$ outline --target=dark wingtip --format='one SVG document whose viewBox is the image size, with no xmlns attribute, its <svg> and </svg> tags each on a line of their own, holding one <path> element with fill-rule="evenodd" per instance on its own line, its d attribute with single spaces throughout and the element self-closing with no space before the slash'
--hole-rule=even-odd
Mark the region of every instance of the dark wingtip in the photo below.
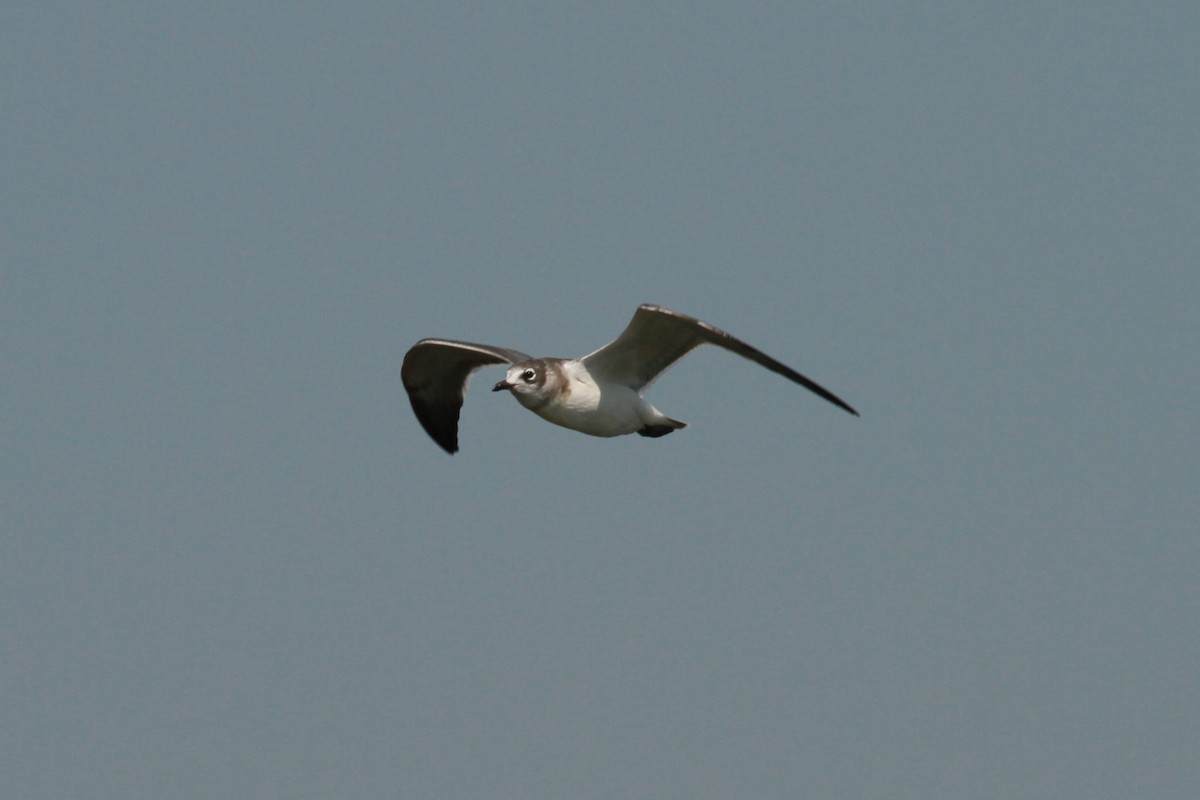
<svg viewBox="0 0 1200 800">
<path fill-rule="evenodd" d="M 446 421 L 437 419 L 428 409 L 418 402 L 415 394 L 410 389 L 410 401 L 414 412 L 421 426 L 433 441 L 450 455 L 458 451 L 457 432 L 458 413 L 454 413 L 454 418 L 446 426 Z"/>
<path fill-rule="evenodd" d="M 859 412 L 840 398 L 817 384 L 808 379 L 804 379 L 803 385 L 819 396 L 854 416 L 859 417 Z"/>
<path fill-rule="evenodd" d="M 855 409 L 847 404 L 843 402 L 834 401 L 836 405 L 855 417 L 861 417 L 860 413 Z"/>
</svg>

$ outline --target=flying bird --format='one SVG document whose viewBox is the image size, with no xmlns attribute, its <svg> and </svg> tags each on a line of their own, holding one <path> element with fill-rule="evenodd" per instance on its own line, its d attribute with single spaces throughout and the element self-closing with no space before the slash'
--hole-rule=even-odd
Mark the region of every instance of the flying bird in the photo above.
<svg viewBox="0 0 1200 800">
<path fill-rule="evenodd" d="M 623 332 L 614 341 L 579 359 L 535 358 L 508 348 L 459 341 L 427 338 L 416 343 L 405 355 L 400 375 L 419 423 L 437 444 L 451 455 L 458 450 L 458 422 L 470 374 L 484 365 L 509 364 L 505 378 L 493 386 L 493 391 L 509 391 L 521 405 L 554 424 L 594 436 L 609 437 L 634 433 L 647 437 L 660 437 L 687 426 L 655 409 L 643 396 L 644 390 L 674 363 L 701 344 L 714 344 L 750 360 L 793 381 L 855 416 L 859 413 L 840 398 L 813 381 L 722 330 L 690 316 L 655 305 L 641 304 Z"/>
</svg>

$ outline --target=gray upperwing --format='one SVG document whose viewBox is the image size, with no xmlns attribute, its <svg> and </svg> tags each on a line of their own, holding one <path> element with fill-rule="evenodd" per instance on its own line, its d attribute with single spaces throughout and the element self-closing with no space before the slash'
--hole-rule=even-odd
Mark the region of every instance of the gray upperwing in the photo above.
<svg viewBox="0 0 1200 800">
<path fill-rule="evenodd" d="M 831 392 L 803 375 L 717 327 L 687 315 L 657 306 L 645 304 L 639 307 L 629 325 L 613 342 L 585 357 L 583 361 L 588 370 L 602 379 L 613 380 L 640 390 L 650 383 L 673 363 L 701 344 L 713 344 L 735 353 L 787 378 L 857 417 L 858 412 Z"/>
<path fill-rule="evenodd" d="M 528 360 L 529 356 L 518 351 L 487 345 L 449 340 L 422 339 L 405 354 L 401 371 L 402 381 L 407 392 L 415 415 L 424 429 L 437 444 L 451 454 L 458 450 L 457 427 L 468 381 L 472 372 L 480 367 L 491 364 L 505 364 Z"/>
<path fill-rule="evenodd" d="M 598 379 L 626 385 L 636 390 L 642 390 L 674 363 L 693 349 L 706 341 L 697 325 L 704 326 L 698 320 L 652 305 L 645 304 L 640 306 L 627 326 L 615 340 L 583 358 L 582 362 L 589 372 Z"/>
</svg>

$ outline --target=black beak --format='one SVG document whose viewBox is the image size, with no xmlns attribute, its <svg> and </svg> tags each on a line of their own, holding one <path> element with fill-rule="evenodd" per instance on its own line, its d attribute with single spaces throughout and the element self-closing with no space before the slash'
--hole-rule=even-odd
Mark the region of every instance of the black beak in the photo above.
<svg viewBox="0 0 1200 800">
<path fill-rule="evenodd" d="M 492 391 L 495 392 L 510 389 L 510 385 L 505 381 L 500 381 L 494 385 Z"/>
</svg>

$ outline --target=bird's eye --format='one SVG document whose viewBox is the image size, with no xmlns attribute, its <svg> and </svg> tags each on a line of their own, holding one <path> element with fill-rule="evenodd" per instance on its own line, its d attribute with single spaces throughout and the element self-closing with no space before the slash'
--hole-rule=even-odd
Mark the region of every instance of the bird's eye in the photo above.
<svg viewBox="0 0 1200 800">
<path fill-rule="evenodd" d="M 535 377 L 535 371 L 531 369 L 526 369 L 522 374 L 522 379 L 528 382 L 532 382 Z"/>
</svg>

